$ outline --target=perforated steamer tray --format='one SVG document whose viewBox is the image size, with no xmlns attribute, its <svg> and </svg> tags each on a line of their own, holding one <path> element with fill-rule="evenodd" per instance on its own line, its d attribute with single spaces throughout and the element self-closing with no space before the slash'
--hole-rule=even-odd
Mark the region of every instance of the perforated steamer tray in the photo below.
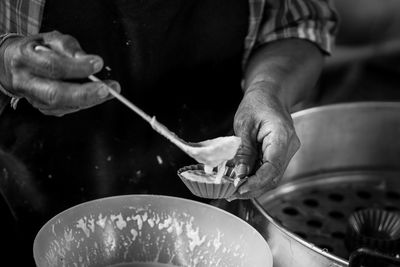
<svg viewBox="0 0 400 267">
<path fill-rule="evenodd" d="M 396 212 L 400 212 L 400 172 L 394 172 L 362 171 L 364 172 L 351 172 L 321 175 L 300 179 L 283 185 L 258 200 L 262 207 L 284 227 L 301 238 L 337 256 L 347 259 L 349 255 L 344 242 L 346 234 L 347 220 L 352 212 L 369 207 L 374 207 Z"/>
</svg>

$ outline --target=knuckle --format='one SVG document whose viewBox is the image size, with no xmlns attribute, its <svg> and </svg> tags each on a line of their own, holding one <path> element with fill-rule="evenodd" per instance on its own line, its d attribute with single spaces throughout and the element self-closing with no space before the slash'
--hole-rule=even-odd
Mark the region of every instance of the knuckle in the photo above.
<svg viewBox="0 0 400 267">
<path fill-rule="evenodd" d="M 61 40 L 63 43 L 70 44 L 76 44 L 78 43 L 77 38 L 76 40 L 73 36 L 68 34 L 64 34 L 63 36 L 62 34 Z"/>
<path fill-rule="evenodd" d="M 49 77 L 53 77 L 54 75 L 54 67 L 53 63 L 49 60 L 45 60 L 47 61 L 42 62 L 41 66 L 45 71 L 48 75 Z"/>
<path fill-rule="evenodd" d="M 23 64 L 23 61 L 21 53 L 13 53 L 10 57 L 9 62 L 11 70 L 19 69 Z"/>
<path fill-rule="evenodd" d="M 83 106 L 87 105 L 91 102 L 93 102 L 93 98 L 89 91 L 90 90 L 79 90 L 75 92 L 74 91 L 73 99 L 75 99 L 78 104 L 79 102 L 79 106 Z"/>
<path fill-rule="evenodd" d="M 264 110 L 260 110 L 259 112 L 255 111 L 257 112 L 252 112 L 253 114 L 254 119 L 261 122 L 265 122 L 266 120 L 270 115 L 265 112 Z"/>
<path fill-rule="evenodd" d="M 12 68 L 19 68 L 24 66 L 31 50 L 31 47 L 33 44 L 29 38 L 24 38 L 19 40 L 7 47 L 4 51 L 4 55 L 3 55 L 5 62 L 8 62 L 9 67 Z"/>
<path fill-rule="evenodd" d="M 77 39 L 76 40 L 73 36 L 66 34 L 62 34 L 57 37 L 61 47 L 66 51 L 67 51 L 73 55 L 76 51 L 80 51 L 81 49 L 80 45 Z"/>
<path fill-rule="evenodd" d="M 234 128 L 235 130 L 243 128 L 244 124 L 245 126 L 245 121 L 241 115 L 242 114 L 236 113 L 234 119 Z"/>
<path fill-rule="evenodd" d="M 59 101 L 59 95 L 58 90 L 55 89 L 55 88 L 48 86 L 50 87 L 45 88 L 44 100 L 45 105 L 52 107 L 56 107 L 58 105 Z"/>
<path fill-rule="evenodd" d="M 67 46 L 69 44 L 74 42 L 73 37 L 71 35 L 63 34 L 62 36 L 61 34 L 58 38 L 59 41 L 62 46 Z"/>
<path fill-rule="evenodd" d="M 61 69 L 58 65 L 55 61 L 55 60 L 49 58 L 44 61 L 43 60 L 42 66 L 49 77 L 54 78 L 63 77 L 65 73 L 65 72 L 62 67 Z"/>
<path fill-rule="evenodd" d="M 63 34 L 59 31 L 55 30 L 54 30 L 49 32 L 45 35 L 49 35 L 48 36 L 53 38 L 57 38 Z"/>
</svg>

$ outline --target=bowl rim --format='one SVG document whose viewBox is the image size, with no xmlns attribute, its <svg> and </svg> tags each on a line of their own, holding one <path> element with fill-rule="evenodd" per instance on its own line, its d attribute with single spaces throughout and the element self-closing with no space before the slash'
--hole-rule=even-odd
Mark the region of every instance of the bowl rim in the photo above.
<svg viewBox="0 0 400 267">
<path fill-rule="evenodd" d="M 272 252 L 269 245 L 267 241 L 256 228 L 255 228 L 243 219 L 225 210 L 215 206 L 197 201 L 180 197 L 156 194 L 124 194 L 122 195 L 118 195 L 94 199 L 80 203 L 64 210 L 60 212 L 53 216 L 43 224 L 35 236 L 33 243 L 33 255 L 35 263 L 38 264 L 39 255 L 37 254 L 37 250 L 35 249 L 38 245 L 38 238 L 43 235 L 45 230 L 60 217 L 64 215 L 82 207 L 89 206 L 94 204 L 112 200 L 113 201 L 120 199 L 131 199 L 138 198 L 159 199 L 162 201 L 168 199 L 181 202 L 193 204 L 205 208 L 210 209 L 223 214 L 233 219 L 238 221 L 250 230 L 261 242 L 265 248 L 266 257 L 269 261 L 271 265 L 266 267 L 273 267 L 273 259 Z"/>
</svg>

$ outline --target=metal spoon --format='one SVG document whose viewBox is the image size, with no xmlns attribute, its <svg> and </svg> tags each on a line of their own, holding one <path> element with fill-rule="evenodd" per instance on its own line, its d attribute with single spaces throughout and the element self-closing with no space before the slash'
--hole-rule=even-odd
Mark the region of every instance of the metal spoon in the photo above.
<svg viewBox="0 0 400 267">
<path fill-rule="evenodd" d="M 241 138 L 234 136 L 230 136 L 220 137 L 196 143 L 187 142 L 178 137 L 175 133 L 171 132 L 168 128 L 156 120 L 155 116 L 151 117 L 120 94 L 113 89 L 107 86 L 108 92 L 136 113 L 151 125 L 153 129 L 166 138 L 190 156 L 200 163 L 212 168 L 220 165 L 234 157 L 241 143 Z M 89 79 L 98 82 L 102 81 L 93 75 L 89 75 Z"/>
<path fill-rule="evenodd" d="M 190 156 L 200 163 L 205 164 L 208 169 L 221 165 L 234 157 L 241 143 L 241 139 L 239 137 L 233 136 L 220 137 L 196 143 L 191 143 L 184 141 L 162 124 L 157 121 L 155 117 L 151 117 L 112 88 L 106 85 L 108 92 L 140 116 L 151 125 L 153 129 L 166 138 Z M 49 51 L 52 49 L 43 45 L 39 45 L 35 47 L 35 51 Z M 98 82 L 103 82 L 92 74 L 88 78 L 93 81 Z"/>
</svg>

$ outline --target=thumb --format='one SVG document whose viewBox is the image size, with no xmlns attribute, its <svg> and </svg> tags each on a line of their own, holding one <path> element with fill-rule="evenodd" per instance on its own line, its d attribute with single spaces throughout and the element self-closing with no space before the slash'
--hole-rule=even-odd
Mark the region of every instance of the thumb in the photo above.
<svg viewBox="0 0 400 267">
<path fill-rule="evenodd" d="M 257 158 L 258 153 L 257 148 L 257 144 L 251 136 L 248 131 L 240 131 L 240 129 L 237 133 L 238 136 L 241 137 L 242 142 L 233 160 L 235 167 L 235 172 L 237 177 L 242 178 L 248 176 L 253 170 L 255 166 Z"/>
</svg>

